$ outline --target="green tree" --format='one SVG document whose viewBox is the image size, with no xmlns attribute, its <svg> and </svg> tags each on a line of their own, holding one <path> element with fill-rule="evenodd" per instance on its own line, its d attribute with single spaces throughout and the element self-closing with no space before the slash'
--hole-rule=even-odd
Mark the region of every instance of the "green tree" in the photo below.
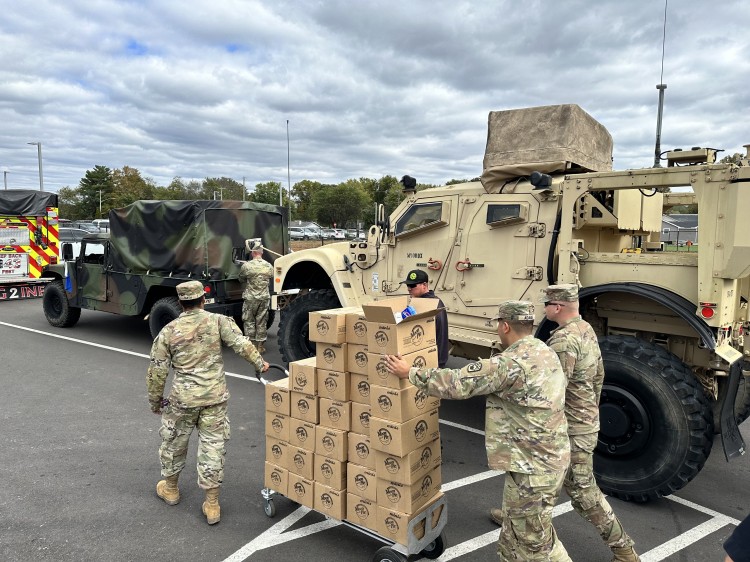
<svg viewBox="0 0 750 562">
<path fill-rule="evenodd" d="M 279 191 L 282 190 L 282 186 L 280 182 L 269 181 L 271 182 L 260 183 L 256 184 L 255 189 L 251 195 L 251 200 L 258 203 L 264 203 L 268 204 L 279 205 Z M 289 202 L 289 197 L 285 188 L 282 195 L 283 206 L 288 208 Z"/>
<path fill-rule="evenodd" d="M 107 200 L 102 199 L 102 215 L 106 217 L 110 209 L 122 207 L 128 205 L 137 200 L 151 200 L 155 198 L 156 186 L 152 179 L 142 177 L 140 171 L 135 168 L 124 166 L 123 168 L 112 171 L 112 179 L 114 186 L 113 195 Z"/>
<path fill-rule="evenodd" d="M 88 218 L 83 213 L 80 207 L 81 205 L 81 197 L 78 189 L 65 186 L 58 191 L 58 199 L 59 217 L 71 220 L 80 220 Z"/>
<path fill-rule="evenodd" d="M 92 170 L 87 170 L 84 177 L 80 180 L 78 189 L 80 197 L 79 208 L 80 214 L 87 219 L 90 218 L 99 217 L 100 200 L 103 203 L 112 197 L 114 189 L 114 184 L 112 172 L 107 166 L 96 165 Z"/>
<path fill-rule="evenodd" d="M 319 182 L 310 180 L 303 180 L 294 184 L 292 188 L 293 212 L 295 220 L 314 221 L 315 217 L 313 211 L 313 198 L 315 193 L 325 186 Z"/>
<path fill-rule="evenodd" d="M 364 218 L 368 208 L 371 204 L 371 200 L 359 180 L 351 179 L 335 186 L 324 186 L 313 195 L 313 209 L 318 223 L 324 226 L 333 226 L 342 227 L 355 224 Z"/>
<path fill-rule="evenodd" d="M 743 155 L 739 153 L 734 153 L 734 154 L 723 157 L 720 161 L 720 163 L 740 164 L 742 159 L 743 159 Z"/>
<path fill-rule="evenodd" d="M 454 185 L 464 183 L 481 181 L 479 177 L 476 177 L 472 179 L 452 179 L 447 181 L 445 185 L 447 186 L 450 185 Z"/>
<path fill-rule="evenodd" d="M 202 197 L 206 199 L 211 199 L 236 200 L 242 201 L 248 198 L 242 195 L 245 189 L 243 185 L 232 178 L 224 177 L 218 178 L 206 178 L 202 184 Z"/>
</svg>

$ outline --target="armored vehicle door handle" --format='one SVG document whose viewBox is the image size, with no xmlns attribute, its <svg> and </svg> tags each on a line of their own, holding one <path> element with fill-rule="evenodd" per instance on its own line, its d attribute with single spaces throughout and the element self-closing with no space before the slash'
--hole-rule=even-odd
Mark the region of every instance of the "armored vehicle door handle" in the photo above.
<svg viewBox="0 0 750 562">
<path fill-rule="evenodd" d="M 483 268 L 485 264 L 478 264 L 472 263 L 467 257 L 465 260 L 461 260 L 456 263 L 455 267 L 457 271 L 462 272 L 475 268 Z"/>
<path fill-rule="evenodd" d="M 442 268 L 442 264 L 439 260 L 435 260 L 431 258 L 429 258 L 427 264 L 428 262 L 428 269 L 433 270 L 439 270 Z"/>
</svg>

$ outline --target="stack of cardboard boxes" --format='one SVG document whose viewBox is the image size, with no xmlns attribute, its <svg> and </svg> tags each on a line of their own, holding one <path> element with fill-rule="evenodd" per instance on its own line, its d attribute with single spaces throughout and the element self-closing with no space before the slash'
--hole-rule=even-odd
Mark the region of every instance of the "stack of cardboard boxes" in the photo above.
<svg viewBox="0 0 750 562">
<path fill-rule="evenodd" d="M 410 383 L 387 373 L 383 358 L 386 354 L 400 354 L 414 366 L 437 367 L 438 358 L 435 333 L 436 299 L 415 299 L 410 303 L 417 313 L 402 319 L 401 312 L 407 305 L 407 297 L 398 297 L 366 305 L 362 309 L 346 308 L 310 313 L 309 338 L 316 342 L 316 357 L 291 363 L 289 380 L 266 386 L 266 486 L 304 505 L 337 519 L 345 519 L 401 544 L 408 543 L 408 526 L 412 518 L 441 497 L 441 451 L 438 421 L 439 399 L 429 397 Z"/>
</svg>

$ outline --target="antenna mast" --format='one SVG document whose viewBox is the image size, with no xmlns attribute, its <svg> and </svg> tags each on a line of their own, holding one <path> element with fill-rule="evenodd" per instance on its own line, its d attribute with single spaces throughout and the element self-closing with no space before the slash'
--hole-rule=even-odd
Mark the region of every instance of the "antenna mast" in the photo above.
<svg viewBox="0 0 750 562">
<path fill-rule="evenodd" d="M 663 36 L 662 53 L 661 66 L 660 83 L 655 87 L 659 92 L 658 112 L 654 160 L 654 167 L 656 168 L 661 167 L 660 161 L 661 151 L 661 136 L 663 109 L 664 95 L 667 85 L 663 83 L 664 58 L 665 48 L 667 9 L 668 0 L 665 0 L 665 4 L 663 30 Z"/>
</svg>

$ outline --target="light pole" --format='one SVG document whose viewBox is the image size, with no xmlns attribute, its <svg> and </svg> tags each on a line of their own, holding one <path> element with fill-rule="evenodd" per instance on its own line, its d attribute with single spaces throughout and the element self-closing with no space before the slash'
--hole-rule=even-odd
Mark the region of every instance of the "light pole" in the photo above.
<svg viewBox="0 0 750 562">
<path fill-rule="evenodd" d="M 44 191 L 43 186 L 43 182 L 42 159 L 42 142 L 30 142 L 26 144 L 32 145 L 36 145 L 38 149 L 38 159 L 39 175 L 40 191 Z"/>
<path fill-rule="evenodd" d="M 6 170 L 3 172 L 4 176 L 4 187 L 6 191 L 8 189 L 7 180 L 7 174 L 10 173 Z"/>
</svg>

